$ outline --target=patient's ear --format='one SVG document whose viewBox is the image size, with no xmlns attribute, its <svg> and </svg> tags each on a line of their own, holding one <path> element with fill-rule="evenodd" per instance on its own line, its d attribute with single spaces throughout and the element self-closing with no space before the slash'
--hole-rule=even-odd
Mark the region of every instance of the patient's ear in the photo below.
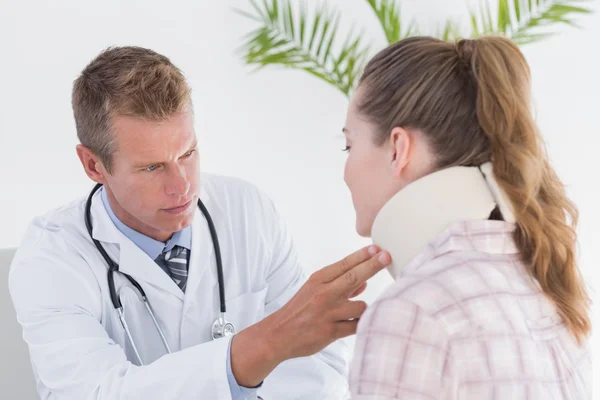
<svg viewBox="0 0 600 400">
<path fill-rule="evenodd" d="M 400 178 L 410 160 L 410 158 L 414 144 L 414 135 L 408 130 L 401 127 L 394 127 L 390 133 L 389 142 L 392 152 L 391 164 L 390 164 L 394 178 Z"/>
</svg>

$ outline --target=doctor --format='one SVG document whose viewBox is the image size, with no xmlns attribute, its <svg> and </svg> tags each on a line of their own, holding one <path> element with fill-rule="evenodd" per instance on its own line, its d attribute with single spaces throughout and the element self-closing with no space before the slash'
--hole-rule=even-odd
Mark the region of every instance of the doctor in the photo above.
<svg viewBox="0 0 600 400">
<path fill-rule="evenodd" d="M 136 47 L 109 48 L 93 60 L 74 83 L 72 102 L 78 137 L 77 154 L 88 177 L 99 185 L 89 195 L 33 220 L 11 266 L 9 288 L 30 354 L 41 399 L 341 399 L 347 392 L 346 374 L 349 351 L 339 339 L 353 334 L 366 304 L 351 299 L 365 289 L 366 281 L 390 262 L 389 254 L 372 247 L 361 250 L 305 278 L 289 236 L 268 197 L 249 184 L 236 179 L 200 174 L 190 90 L 181 72 L 165 57 L 150 50 Z"/>
</svg>

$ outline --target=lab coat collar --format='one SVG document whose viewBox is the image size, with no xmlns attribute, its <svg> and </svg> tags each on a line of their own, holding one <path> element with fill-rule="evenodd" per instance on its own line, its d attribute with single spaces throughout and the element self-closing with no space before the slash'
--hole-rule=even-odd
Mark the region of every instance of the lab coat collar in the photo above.
<svg viewBox="0 0 600 400">
<path fill-rule="evenodd" d="M 100 241 L 108 243 L 114 243 L 116 244 L 121 243 L 123 234 L 119 235 L 115 235 L 115 231 L 120 233 L 112 221 L 105 207 L 101 198 L 101 190 L 98 190 L 94 195 L 92 201 L 91 212 L 93 229 L 92 230 L 92 237 Z M 201 187 L 200 192 L 200 197 L 205 203 L 210 200 L 210 196 L 204 187 Z M 194 219 L 194 223 L 198 220 L 196 212 L 196 216 Z"/>
<path fill-rule="evenodd" d="M 203 342 L 205 337 L 202 333 L 204 332 L 203 318 L 198 318 L 197 302 L 200 297 L 207 300 L 211 297 L 218 297 L 218 281 L 215 254 L 208 225 L 201 211 L 198 209 L 195 214 L 192 230 L 192 235 L 189 272 L 184 301 L 180 332 L 181 347 L 186 348 Z M 213 204 L 207 201 L 207 197 L 200 195 L 211 216 L 218 232 L 222 234 L 222 230 L 218 229 L 220 222 L 217 215 L 221 215 L 216 210 Z M 213 287 L 208 293 L 197 294 L 201 282 L 210 282 L 202 287 Z M 231 242 L 224 237 L 219 236 L 220 244 L 226 246 Z M 217 318 L 219 309 L 214 308 L 215 315 L 203 317 L 213 319 Z M 227 248 L 220 251 L 234 251 L 232 248 Z"/>
<path fill-rule="evenodd" d="M 100 190 L 102 202 L 111 220 L 119 230 L 129 238 L 148 255 L 151 259 L 155 260 L 161 253 L 170 251 L 176 244 L 189 250 L 191 249 L 191 227 L 187 227 L 174 233 L 170 239 L 165 242 L 158 241 L 125 225 L 116 215 L 112 209 L 105 189 L 103 186 Z"/>
<path fill-rule="evenodd" d="M 392 255 L 392 263 L 387 269 L 393 278 L 397 278 L 405 267 L 437 236 L 454 223 L 462 221 L 487 220 L 495 207 L 499 207 L 505 221 L 514 223 L 515 219 L 509 202 L 495 180 L 490 162 L 478 167 L 453 167 L 435 172 L 413 182 L 401 190 L 386 203 L 375 218 L 372 228 L 372 242 L 387 251 Z"/>
<path fill-rule="evenodd" d="M 99 192 L 96 192 L 93 197 L 91 211 L 93 229 L 92 230 L 92 237 L 104 244 L 116 244 L 119 248 L 112 251 L 107 247 L 108 254 L 119 264 L 120 271 L 130 275 L 136 280 L 157 286 L 182 300 L 184 299 L 184 294 L 171 278 L 140 248 L 117 228 L 110 218 L 104 206 Z M 192 225 L 192 246 L 190 260 L 190 269 L 188 280 L 198 273 L 193 271 L 198 264 L 198 258 L 194 253 L 207 254 L 204 250 L 196 246 L 197 250 L 193 247 L 199 242 L 193 238 L 202 230 L 203 218 L 202 213 L 197 208 Z M 207 194 L 202 188 L 199 195 L 206 202 L 208 198 Z M 190 292 L 190 281 L 185 292 Z M 210 245 L 210 235 L 208 241 Z"/>
</svg>

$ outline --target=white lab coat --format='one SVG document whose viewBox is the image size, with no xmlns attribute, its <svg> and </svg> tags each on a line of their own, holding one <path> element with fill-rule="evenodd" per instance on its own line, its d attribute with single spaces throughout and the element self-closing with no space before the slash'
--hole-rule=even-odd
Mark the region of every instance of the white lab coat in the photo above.
<svg viewBox="0 0 600 400">
<path fill-rule="evenodd" d="M 190 268 L 185 296 L 158 265 L 113 225 L 97 192 L 92 204 L 93 237 L 101 242 L 111 257 L 120 263 L 120 270 L 134 277 L 144 289 L 173 353 L 167 356 L 158 333 L 137 294 L 125 285 L 128 280 L 117 274 L 117 289 L 122 288 L 125 316 L 145 366 L 139 366 L 109 297 L 106 265 L 90 239 L 84 224 L 85 198 L 33 220 L 11 266 L 9 281 L 10 291 L 30 354 L 39 393 L 42 399 L 231 399 L 226 370 L 226 357 L 229 338 L 212 341 L 211 325 L 219 315 L 218 285 L 215 258 L 207 223 L 199 209 L 193 222 Z M 257 322 L 286 303 L 305 281 L 306 276 L 298 262 L 291 239 L 268 198 L 251 185 L 237 179 L 203 174 L 201 196 L 214 221 L 221 247 L 226 293 L 227 317 L 239 331 Z M 349 352 L 345 342 L 339 340 L 316 355 L 286 361 L 276 368 L 257 393 L 265 399 L 340 399 L 347 395 L 347 372 Z"/>
</svg>

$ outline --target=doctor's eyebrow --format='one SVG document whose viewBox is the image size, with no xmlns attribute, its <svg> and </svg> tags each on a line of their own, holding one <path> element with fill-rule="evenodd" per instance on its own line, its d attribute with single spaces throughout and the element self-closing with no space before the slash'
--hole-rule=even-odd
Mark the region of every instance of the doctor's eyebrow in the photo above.
<svg viewBox="0 0 600 400">
<path fill-rule="evenodd" d="M 160 165 L 166 163 L 163 161 L 157 161 L 155 162 L 151 162 L 135 163 L 134 162 L 133 167 L 137 169 L 141 169 L 149 167 L 155 165 Z M 183 154 L 178 157 L 178 159 L 182 158 L 188 154 L 189 153 L 197 149 L 198 144 L 198 140 L 194 139 L 192 146 L 189 147 Z"/>
<path fill-rule="evenodd" d="M 347 135 L 348 134 L 351 132 L 345 127 L 343 127 L 342 130 L 343 133 Z"/>
<path fill-rule="evenodd" d="M 186 155 L 190 152 L 197 149 L 198 144 L 198 140 L 196 139 L 194 139 L 192 146 L 188 148 L 188 150 L 183 154 L 178 158 L 180 158 L 185 156 Z"/>
</svg>

